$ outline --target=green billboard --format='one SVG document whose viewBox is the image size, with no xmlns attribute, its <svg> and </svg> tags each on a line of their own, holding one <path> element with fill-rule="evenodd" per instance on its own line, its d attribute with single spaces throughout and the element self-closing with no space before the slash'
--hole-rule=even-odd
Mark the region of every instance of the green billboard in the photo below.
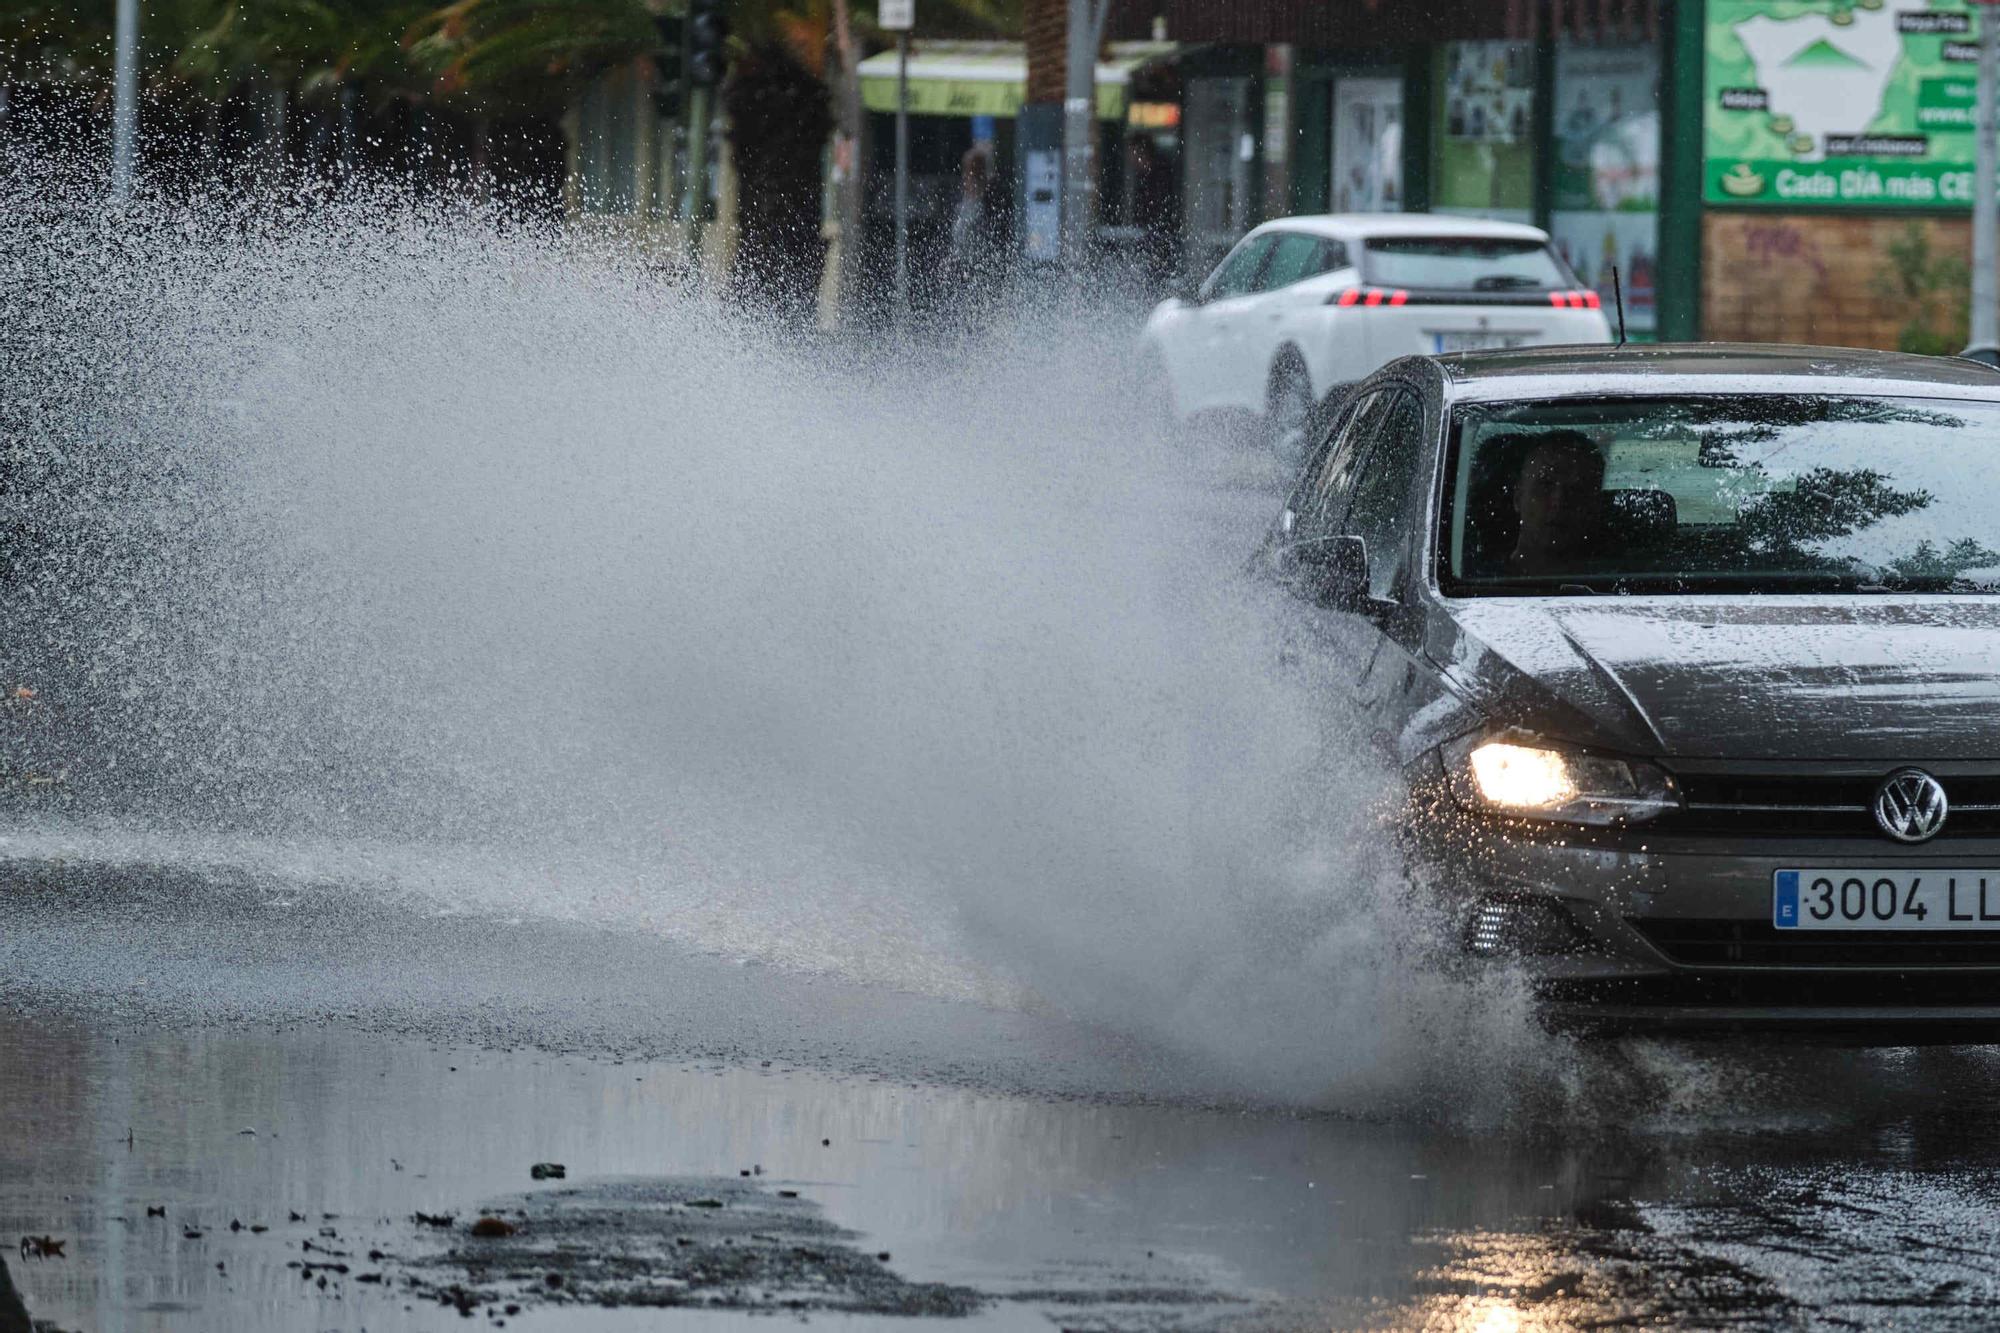
<svg viewBox="0 0 2000 1333">
<path fill-rule="evenodd" d="M 1977 7 L 1960 0 L 1707 0 L 1704 198 L 1711 203 L 1745 206 L 1844 206 L 1874 208 L 1969 208 L 1972 176 Z"/>
</svg>

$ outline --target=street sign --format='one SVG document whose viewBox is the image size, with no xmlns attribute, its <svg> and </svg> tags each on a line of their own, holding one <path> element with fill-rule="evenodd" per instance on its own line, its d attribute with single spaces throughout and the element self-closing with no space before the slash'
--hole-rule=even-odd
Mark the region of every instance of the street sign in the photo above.
<svg viewBox="0 0 2000 1333">
<path fill-rule="evenodd" d="M 908 31 L 914 27 L 915 13 L 915 0 L 879 0 L 878 11 L 878 24 L 884 31 Z"/>
</svg>

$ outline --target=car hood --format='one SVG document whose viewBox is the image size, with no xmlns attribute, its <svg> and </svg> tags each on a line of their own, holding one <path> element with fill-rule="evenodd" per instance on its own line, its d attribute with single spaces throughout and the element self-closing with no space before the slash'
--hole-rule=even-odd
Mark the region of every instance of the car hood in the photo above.
<svg viewBox="0 0 2000 1333">
<path fill-rule="evenodd" d="M 1720 599 L 1479 599 L 1455 603 L 1425 647 L 1462 697 L 1496 720 L 1629 752 L 1701 758 L 1901 761 L 2000 758 L 2000 600 L 1938 597 L 1899 601 L 1884 598 Z"/>
</svg>

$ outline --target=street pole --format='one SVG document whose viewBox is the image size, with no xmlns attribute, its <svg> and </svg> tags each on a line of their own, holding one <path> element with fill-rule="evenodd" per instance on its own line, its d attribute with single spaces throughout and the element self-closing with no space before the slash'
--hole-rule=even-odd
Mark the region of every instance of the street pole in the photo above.
<svg viewBox="0 0 2000 1333">
<path fill-rule="evenodd" d="M 1074 271 L 1087 254 L 1090 227 L 1095 214 L 1094 201 L 1096 174 L 1095 68 L 1109 7 L 1108 0 L 1069 0 L 1067 28 L 1063 147 L 1064 176 L 1061 197 L 1061 242 L 1064 261 Z"/>
<path fill-rule="evenodd" d="M 686 105 L 687 125 L 687 167 L 683 199 L 683 215 L 687 221 L 691 254 L 698 271 L 702 262 L 701 247 L 703 237 L 708 194 L 707 163 L 710 113 L 710 89 L 704 84 L 696 84 L 688 89 Z"/>
<path fill-rule="evenodd" d="M 113 202 L 122 205 L 131 198 L 136 144 L 138 0 L 116 0 L 114 44 L 115 44 L 111 192 Z"/>
<path fill-rule="evenodd" d="M 1992 0 L 1978 5 L 1979 55 L 1976 112 L 1976 154 L 1973 209 L 1972 282 L 1969 318 L 1969 345 L 1973 348 L 2000 348 L 2000 280 L 1996 280 L 1996 241 L 2000 241 L 2000 200 L 1996 200 L 1996 174 L 1996 88 L 2000 78 L 2000 17 Z"/>
<path fill-rule="evenodd" d="M 910 30 L 906 27 L 898 32 L 898 80 L 896 126 L 894 201 L 894 315 L 899 326 L 906 322 L 909 308 L 908 221 L 909 152 L 908 93 L 908 72 L 910 49 Z"/>
</svg>

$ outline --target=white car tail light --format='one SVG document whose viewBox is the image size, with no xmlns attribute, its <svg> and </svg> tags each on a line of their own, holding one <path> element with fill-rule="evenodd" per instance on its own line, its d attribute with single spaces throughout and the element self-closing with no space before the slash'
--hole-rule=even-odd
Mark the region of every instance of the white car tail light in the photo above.
<svg viewBox="0 0 2000 1333">
<path fill-rule="evenodd" d="M 1342 307 L 1403 306 L 1412 302 L 1410 290 L 1363 286 L 1342 289 L 1328 297 L 1326 304 Z M 1601 309 L 1601 298 L 1596 291 L 1587 289 L 1552 290 L 1546 294 L 1550 305 L 1558 309 Z M 1416 298 L 1419 304 L 1491 304 L 1493 299 L 1485 293 L 1459 298 L 1447 293 L 1426 292 Z M 1533 303 L 1532 295 L 1507 300 L 1504 304 Z"/>
<path fill-rule="evenodd" d="M 1409 301 L 1409 292 L 1404 289 L 1389 289 L 1377 287 L 1346 288 L 1328 299 L 1328 303 L 1343 307 L 1360 306 L 1402 306 Z"/>
</svg>

